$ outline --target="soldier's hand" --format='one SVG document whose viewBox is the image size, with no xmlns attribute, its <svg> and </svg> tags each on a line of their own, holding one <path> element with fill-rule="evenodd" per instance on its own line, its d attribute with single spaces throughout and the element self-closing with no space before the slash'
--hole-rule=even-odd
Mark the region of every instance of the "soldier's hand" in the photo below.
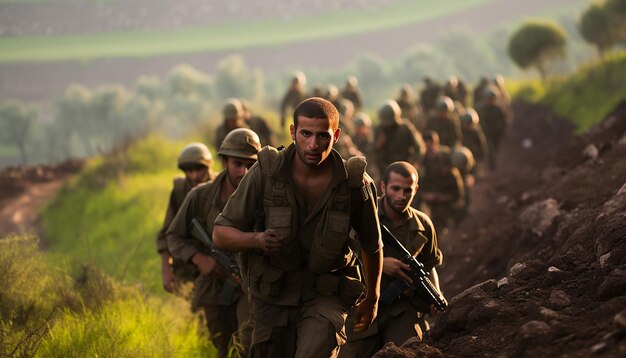
<svg viewBox="0 0 626 358">
<path fill-rule="evenodd" d="M 431 304 L 429 308 L 430 308 L 430 312 L 429 313 L 431 317 L 434 317 L 440 314 L 442 312 L 433 304 Z"/>
<path fill-rule="evenodd" d="M 256 242 L 256 246 L 267 254 L 270 255 L 278 253 L 281 249 L 286 239 L 275 230 L 271 229 L 268 229 L 263 232 L 261 232 L 254 236 Z"/>
<path fill-rule="evenodd" d="M 412 279 L 404 271 L 410 271 L 410 266 L 395 258 L 391 257 L 385 257 L 383 261 L 383 273 L 387 275 L 397 277 L 402 279 L 411 284 L 413 283 Z"/>
<path fill-rule="evenodd" d="M 207 276 L 212 275 L 218 278 L 225 278 L 226 274 L 217 262 L 211 257 L 207 255 L 200 253 L 196 253 L 192 258 L 192 262 L 197 266 L 199 270 L 202 275 Z"/>
<path fill-rule="evenodd" d="M 378 303 L 377 299 L 368 299 L 367 297 L 356 307 L 354 320 L 355 320 L 354 328 L 354 332 L 361 332 L 367 329 L 375 319 L 377 315 Z"/>
<path fill-rule="evenodd" d="M 175 278 L 170 268 L 169 267 L 162 269 L 162 283 L 163 287 L 167 292 L 171 293 L 174 291 L 175 283 Z"/>
</svg>

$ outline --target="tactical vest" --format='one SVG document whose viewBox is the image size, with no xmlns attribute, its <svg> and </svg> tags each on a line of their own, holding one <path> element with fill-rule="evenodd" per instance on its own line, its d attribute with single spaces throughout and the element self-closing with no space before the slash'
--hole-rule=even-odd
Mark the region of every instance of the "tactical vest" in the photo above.
<svg viewBox="0 0 626 358">
<path fill-rule="evenodd" d="M 351 227 L 351 201 L 368 199 L 367 182 L 364 177 L 366 163 L 364 157 L 354 157 L 344 162 L 348 175 L 348 179 L 340 183 L 332 192 L 325 207 L 322 211 L 322 217 L 316 229 L 310 251 L 306 260 L 296 234 L 295 198 L 289 198 L 284 179 L 276 175 L 279 165 L 286 157 L 276 149 L 266 145 L 259 153 L 258 160 L 263 178 L 263 192 L 258 207 L 264 208 L 264 229 L 274 229 L 287 239 L 286 247 L 277 255 L 270 256 L 255 254 L 249 256 L 251 269 L 255 276 L 260 276 L 259 282 L 252 276 L 249 283 L 252 292 L 257 291 L 262 295 L 271 297 L 280 295 L 280 285 L 272 285 L 272 281 L 279 281 L 284 272 L 291 272 L 307 267 L 309 271 L 320 276 L 321 280 L 317 284 L 319 293 L 344 295 L 339 290 L 347 283 L 340 283 L 341 274 L 335 275 L 331 274 L 353 265 L 355 261 L 355 254 L 347 245 Z M 352 198 L 355 189 L 361 189 L 362 196 Z M 362 284 L 359 280 L 358 290 L 362 290 Z"/>
</svg>

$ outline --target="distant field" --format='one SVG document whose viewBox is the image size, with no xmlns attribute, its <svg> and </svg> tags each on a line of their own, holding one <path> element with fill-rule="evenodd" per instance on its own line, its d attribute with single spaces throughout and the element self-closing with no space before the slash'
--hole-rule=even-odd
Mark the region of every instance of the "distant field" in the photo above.
<svg viewBox="0 0 626 358">
<path fill-rule="evenodd" d="M 363 10 L 351 12 L 334 13 L 330 12 L 320 16 L 295 19 L 287 21 L 266 21 L 253 23 L 221 25 L 193 28 L 170 32 L 134 32 L 98 34 L 48 36 L 8 37 L 0 38 L 0 62 L 38 62 L 72 60 L 89 60 L 98 58 L 145 57 L 167 54 L 173 54 L 240 49 L 256 46 L 270 46 L 305 40 L 321 39 L 380 30 L 415 22 L 436 18 L 495 0 L 469 0 L 461 3 L 453 0 L 443 0 L 436 2 L 427 2 L 405 1 L 374 11 Z"/>
</svg>

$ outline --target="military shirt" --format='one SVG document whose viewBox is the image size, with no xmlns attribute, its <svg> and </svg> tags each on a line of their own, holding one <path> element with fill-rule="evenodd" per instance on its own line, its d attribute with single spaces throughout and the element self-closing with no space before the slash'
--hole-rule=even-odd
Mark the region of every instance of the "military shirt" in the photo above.
<svg viewBox="0 0 626 358">
<path fill-rule="evenodd" d="M 425 153 L 426 147 L 422 137 L 412 123 L 405 119 L 402 119 L 402 123 L 393 129 L 389 130 L 380 126 L 375 129 L 374 140 L 375 145 L 380 135 L 386 136 L 385 144 L 380 148 L 374 148 L 377 166 L 381 173 L 390 164 L 396 161 L 406 161 L 410 163 L 420 162 Z"/>
<path fill-rule="evenodd" d="M 192 188 L 190 182 L 184 178 L 175 178 L 174 182 L 172 191 L 171 191 L 165 218 L 162 227 L 158 233 L 156 243 L 158 252 L 160 253 L 168 250 L 168 246 L 166 236 L 166 232 L 170 225 L 183 202 L 186 195 Z"/>
<path fill-rule="evenodd" d="M 341 157 L 334 149 L 327 160 L 331 160 L 333 165 L 333 178 L 315 207 L 307 208 L 295 187 L 292 177 L 292 163 L 295 153 L 295 147 L 292 143 L 279 158 L 278 165 L 273 175 L 284 179 L 287 198 L 292 209 L 291 232 L 295 233 L 294 238 L 298 242 L 302 257 L 306 262 L 315 237 L 318 226 L 328 205 L 331 195 L 341 182 L 347 180 L 348 175 Z M 244 177 L 237 189 L 230 198 L 223 211 L 216 219 L 215 224 L 234 227 L 245 232 L 253 231 L 257 209 L 263 200 L 264 186 L 265 179 L 258 162 L 257 162 Z M 361 189 L 354 189 L 351 198 L 351 226 L 356 232 L 362 248 L 365 252 L 376 253 L 382 246 L 380 238 L 376 209 L 375 190 L 373 183 L 369 179 L 369 185 L 365 187 L 368 197 L 366 201 L 362 199 Z M 280 296 L 271 302 L 280 305 L 298 305 L 301 298 L 310 298 L 315 295 L 315 289 L 311 271 L 305 266 L 299 270 L 286 272 Z"/>
<path fill-rule="evenodd" d="M 458 143 L 462 143 L 462 134 L 460 120 L 457 114 L 452 112 L 446 113 L 444 117 L 441 117 L 438 112 L 433 112 L 427 122 L 427 128 L 438 133 L 441 145 L 444 145 L 449 147 L 453 147 Z"/>
</svg>

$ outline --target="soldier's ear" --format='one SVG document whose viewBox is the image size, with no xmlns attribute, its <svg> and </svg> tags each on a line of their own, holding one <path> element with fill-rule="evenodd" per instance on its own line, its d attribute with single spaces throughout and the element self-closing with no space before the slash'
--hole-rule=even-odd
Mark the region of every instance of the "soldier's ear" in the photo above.
<svg viewBox="0 0 626 358">
<path fill-rule="evenodd" d="M 290 133 L 292 141 L 295 142 L 296 134 L 296 129 L 294 125 L 292 123 L 290 126 Z"/>
<path fill-rule="evenodd" d="M 337 128 L 334 133 L 333 136 L 333 143 L 337 143 L 338 140 L 341 132 L 341 128 Z"/>
</svg>

